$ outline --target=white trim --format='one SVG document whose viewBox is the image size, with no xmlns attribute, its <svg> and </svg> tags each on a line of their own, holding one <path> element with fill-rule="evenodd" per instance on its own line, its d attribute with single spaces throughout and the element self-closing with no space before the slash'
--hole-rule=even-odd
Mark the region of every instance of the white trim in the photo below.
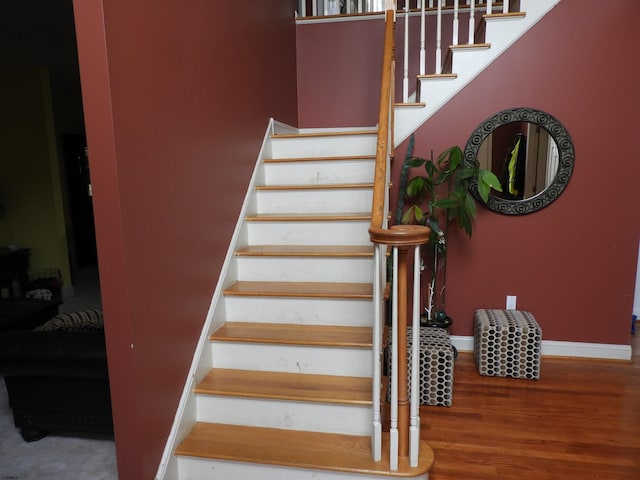
<svg viewBox="0 0 640 480">
<path fill-rule="evenodd" d="M 564 341 L 542 340 L 542 356 L 550 356 L 573 357 L 616 360 L 631 360 L 632 356 L 632 350 L 630 345 L 606 344 L 575 342 Z M 469 352 L 473 351 L 474 343 L 474 336 L 454 336 L 450 337 L 453 345 L 460 351 Z"/>
<path fill-rule="evenodd" d="M 542 356 L 556 356 L 579 357 L 619 360 L 631 360 L 632 354 L 632 350 L 630 345 L 603 344 L 561 341 L 543 340 L 542 345 Z"/>
<path fill-rule="evenodd" d="M 166 478 L 167 469 L 172 470 L 169 463 L 177 461 L 174 452 L 177 446 L 185 434 L 184 430 L 183 417 L 190 414 L 194 417 L 191 422 L 195 422 L 195 408 L 189 408 L 189 402 L 193 400 L 194 390 L 200 360 L 205 349 L 211 349 L 209 340 L 213 327 L 214 311 L 223 291 L 223 282 L 226 278 L 236 249 L 246 214 L 250 203 L 250 199 L 255 187 L 257 173 L 264 155 L 265 148 L 275 128 L 274 118 L 270 118 L 262 144 L 239 216 L 218 280 L 200 337 L 198 341 L 191 365 L 177 409 L 176 413 L 155 478 L 159 480 Z M 285 128 L 284 124 L 277 125 Z"/>
</svg>

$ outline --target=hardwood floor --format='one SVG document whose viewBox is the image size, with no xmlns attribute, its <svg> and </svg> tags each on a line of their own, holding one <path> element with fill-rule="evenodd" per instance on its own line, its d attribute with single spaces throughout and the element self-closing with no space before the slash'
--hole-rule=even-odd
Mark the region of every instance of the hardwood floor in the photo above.
<svg viewBox="0 0 640 480">
<path fill-rule="evenodd" d="M 435 461 L 429 480 L 452 480 L 515 479 L 521 480 L 570 479 L 632 480 L 640 478 L 640 332 L 632 337 L 633 358 L 631 362 L 542 357 L 541 374 L 538 381 L 479 376 L 471 353 L 459 353 L 454 372 L 453 406 L 449 407 L 421 407 L 421 437 L 434 449 Z"/>
</svg>

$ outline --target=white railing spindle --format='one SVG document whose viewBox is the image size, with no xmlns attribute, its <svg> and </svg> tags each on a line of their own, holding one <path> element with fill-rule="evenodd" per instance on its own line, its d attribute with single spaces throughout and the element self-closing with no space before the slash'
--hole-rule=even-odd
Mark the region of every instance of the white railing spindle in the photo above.
<svg viewBox="0 0 640 480">
<path fill-rule="evenodd" d="M 374 296 L 373 355 L 373 377 L 372 381 L 373 415 L 372 456 L 374 461 L 380 461 L 382 457 L 382 427 L 381 404 L 380 389 L 381 391 L 381 372 L 382 368 L 381 359 L 382 330 L 383 318 L 383 291 L 385 282 L 384 275 L 384 256 L 383 245 L 379 244 L 374 246 L 374 288 L 373 292 Z"/>
<path fill-rule="evenodd" d="M 421 75 L 425 75 L 426 71 L 426 29 L 425 6 L 425 0 L 421 0 L 421 18 L 420 41 L 420 47 L 419 62 L 420 60 L 419 73 Z"/>
<path fill-rule="evenodd" d="M 411 360 L 411 374 L 410 420 L 409 435 L 409 461 L 411 467 L 418 467 L 420 432 L 419 401 L 419 379 L 420 375 L 419 366 L 420 322 L 420 267 L 421 261 L 420 250 L 420 246 L 416 246 L 414 250 L 413 283 L 412 333 Z"/>
<path fill-rule="evenodd" d="M 312 15 L 314 16 L 318 16 L 318 7 L 317 0 L 312 0 Z"/>
<path fill-rule="evenodd" d="M 453 26 L 453 31 L 452 35 L 453 45 L 458 45 L 459 41 L 459 0 L 454 0 Z"/>
<path fill-rule="evenodd" d="M 404 103 L 408 102 L 409 74 L 409 0 L 405 0 L 404 9 L 405 26 L 404 35 L 404 53 L 403 76 L 403 101 Z"/>
<path fill-rule="evenodd" d="M 503 13 L 509 13 L 509 0 L 503 0 Z"/>
<path fill-rule="evenodd" d="M 469 21 L 469 38 L 468 43 L 471 45 L 475 43 L 475 0 L 471 0 L 467 2 L 470 6 Z"/>
<path fill-rule="evenodd" d="M 398 420 L 398 350 L 398 283 L 396 280 L 398 277 L 398 249 L 395 245 L 392 252 L 393 265 L 392 304 L 392 322 L 391 345 L 391 390 L 390 413 L 390 470 L 398 470 L 399 443 Z"/>
<path fill-rule="evenodd" d="M 442 6 L 440 1 L 438 1 L 437 10 L 436 44 L 435 61 L 436 62 L 435 69 L 435 74 L 442 74 L 442 54 L 441 50 L 442 32 Z"/>
<path fill-rule="evenodd" d="M 491 14 L 493 9 L 492 0 L 486 0 L 486 14 Z"/>
</svg>

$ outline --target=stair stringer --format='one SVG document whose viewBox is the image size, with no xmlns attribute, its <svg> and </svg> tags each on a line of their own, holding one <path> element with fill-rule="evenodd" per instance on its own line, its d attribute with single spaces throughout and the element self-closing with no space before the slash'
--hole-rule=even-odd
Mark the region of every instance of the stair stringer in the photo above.
<svg viewBox="0 0 640 480">
<path fill-rule="evenodd" d="M 443 78 L 433 77 L 420 79 L 421 84 L 419 88 L 421 99 L 415 99 L 425 104 L 421 109 L 413 105 L 397 105 L 395 109 L 395 145 L 397 146 L 405 140 L 475 78 L 522 36 L 556 6 L 562 0 L 521 0 L 521 11 L 526 13 L 525 17 L 491 19 L 487 21 L 486 30 L 486 43 L 491 44 L 490 48 L 478 51 L 471 49 L 462 49 L 453 51 L 453 73 L 457 74 L 457 78 Z"/>
</svg>

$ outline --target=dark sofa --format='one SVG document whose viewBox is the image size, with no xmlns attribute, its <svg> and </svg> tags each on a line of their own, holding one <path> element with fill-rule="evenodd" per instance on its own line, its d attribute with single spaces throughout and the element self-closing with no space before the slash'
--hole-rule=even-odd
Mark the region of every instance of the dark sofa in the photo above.
<svg viewBox="0 0 640 480">
<path fill-rule="evenodd" d="M 26 441 L 38 440 L 49 433 L 113 435 L 113 431 L 106 351 L 101 312 L 92 310 L 90 315 L 85 312 L 78 312 L 70 314 L 60 314 L 34 330 L 13 330 L 0 333 L 0 375 L 3 375 L 16 426 Z"/>
</svg>

